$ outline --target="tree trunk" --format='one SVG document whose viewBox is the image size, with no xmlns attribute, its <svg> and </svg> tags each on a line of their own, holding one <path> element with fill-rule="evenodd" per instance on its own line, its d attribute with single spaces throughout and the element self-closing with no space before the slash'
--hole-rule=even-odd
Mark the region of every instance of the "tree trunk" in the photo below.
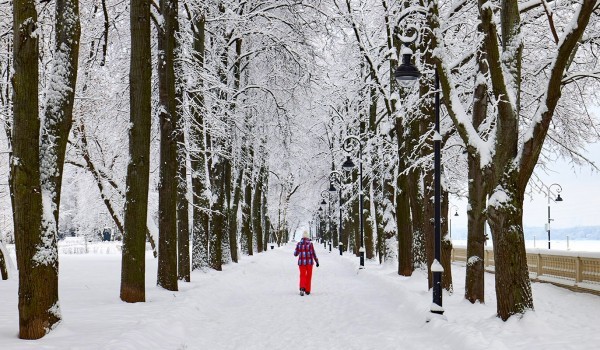
<svg viewBox="0 0 600 350">
<path fill-rule="evenodd" d="M 145 302 L 145 241 L 147 226 L 148 188 L 149 182 L 151 111 L 151 58 L 150 35 L 150 3 L 144 0 L 131 0 L 130 16 L 131 38 L 131 49 L 129 78 L 130 82 L 130 111 L 129 150 L 130 160 L 127 168 L 126 189 L 127 187 L 124 215 L 124 233 L 123 238 L 120 297 L 124 302 Z"/>
<path fill-rule="evenodd" d="M 468 218 L 467 257 L 465 284 L 465 298 L 472 303 L 478 302 L 485 303 L 484 283 L 485 269 L 484 265 L 485 243 L 485 217 L 486 193 L 483 173 L 480 168 L 480 158 L 478 154 L 468 154 L 468 208 L 467 212 Z M 485 54 L 482 47 L 477 53 L 478 68 L 473 101 L 473 127 L 478 128 L 487 116 L 487 94 L 488 86 L 484 77 L 488 71 Z M 480 25 L 477 30 L 482 30 Z"/>
<path fill-rule="evenodd" d="M 177 135 L 178 157 L 178 168 L 177 209 L 177 231 L 178 253 L 178 278 L 186 282 L 190 282 L 190 251 L 189 247 L 190 243 L 189 222 L 187 192 L 187 153 L 185 147 L 185 137 L 183 124 L 180 118 Z"/>
<path fill-rule="evenodd" d="M 404 128 L 402 125 L 402 120 L 396 119 L 396 133 L 398 140 L 398 160 L 399 158 L 398 168 L 400 173 L 397 180 L 396 209 L 396 217 L 398 240 L 398 274 L 404 276 L 411 276 L 413 271 L 413 264 L 412 241 L 413 240 L 410 213 L 409 190 L 408 175 L 402 172 L 406 167 L 405 161 L 402 153 L 404 152 L 403 143 Z"/>
<path fill-rule="evenodd" d="M 413 266 L 417 267 L 421 266 L 423 267 L 427 265 L 427 260 L 424 221 L 424 204 L 426 202 L 421 193 L 421 188 L 420 184 L 422 183 L 420 167 L 409 172 L 408 176 L 408 180 L 411 185 L 409 187 L 409 198 L 411 210 L 413 237 Z"/>
<path fill-rule="evenodd" d="M 250 178 L 247 178 L 244 191 L 244 203 L 242 207 L 242 234 L 244 235 L 246 242 L 247 255 L 253 255 L 254 242 L 253 241 L 253 235 L 251 223 L 251 215 L 252 193 L 252 184 Z"/>
<path fill-rule="evenodd" d="M 159 252 L 158 261 L 157 284 L 165 289 L 173 291 L 178 290 L 177 282 L 178 278 L 177 259 L 177 204 L 178 186 L 177 173 L 178 168 L 177 161 L 177 112 L 175 100 L 175 74 L 174 70 L 175 54 L 175 32 L 177 17 L 177 0 L 160 0 L 160 7 L 163 20 L 162 26 L 158 30 L 158 52 L 159 104 L 160 134 L 160 151 L 159 184 L 158 188 L 159 200 L 158 218 L 159 222 Z"/>
<path fill-rule="evenodd" d="M 434 195 L 433 190 L 433 169 L 426 169 L 424 175 L 424 191 L 423 214 L 423 224 L 425 243 L 425 249 L 427 261 L 428 277 L 428 288 L 431 289 L 433 285 L 431 266 L 434 259 L 434 238 L 435 234 L 434 229 L 434 204 L 432 199 Z"/>
<path fill-rule="evenodd" d="M 188 155 L 186 141 L 189 137 L 186 131 L 186 124 L 184 119 L 183 100 L 183 95 L 186 83 L 185 81 L 183 67 L 180 59 L 181 55 L 181 49 L 179 40 L 176 37 L 174 50 L 175 88 L 175 108 L 177 115 L 177 134 L 176 138 L 177 148 L 177 162 L 178 166 L 177 175 L 177 234 L 178 276 L 179 280 L 190 282 L 190 242 L 189 219 L 188 185 L 187 178 L 187 165 Z M 175 32 L 179 33 L 180 30 L 178 17 L 175 22 Z"/>
<path fill-rule="evenodd" d="M 266 249 L 266 245 L 264 245 L 263 238 L 263 226 L 262 222 L 263 218 L 262 211 L 262 204 L 264 180 L 265 176 L 267 176 L 265 163 L 263 162 L 260 167 L 256 183 L 254 189 L 252 201 L 252 214 L 253 230 L 256 235 L 257 248 L 258 254 Z M 262 156 L 265 156 L 264 152 L 260 152 Z"/>
<path fill-rule="evenodd" d="M 7 280 L 8 278 L 8 274 L 6 260 L 3 252 L 1 248 L 0 251 L 0 273 L 2 280 Z M 0 245 L 4 243 L 0 242 Z"/>
<path fill-rule="evenodd" d="M 232 255 L 237 255 L 237 227 L 233 228 L 229 219 L 233 212 L 231 199 L 232 195 L 233 179 L 232 175 L 233 169 L 232 160 L 228 157 L 223 157 L 224 164 L 225 168 L 223 184 L 224 188 L 223 191 L 224 201 L 223 214 L 224 216 L 223 221 L 224 228 L 223 237 L 221 241 L 222 264 L 227 264 L 232 261 Z M 233 153 L 233 146 L 229 139 L 226 153 L 232 155 Z M 233 128 L 229 126 L 228 134 L 231 136 Z"/>
<path fill-rule="evenodd" d="M 365 256 L 366 259 L 374 259 L 374 240 L 373 219 L 371 215 L 371 193 L 372 195 L 371 186 L 372 182 L 365 178 L 366 186 L 364 186 L 364 192 L 368 194 L 364 196 L 363 218 L 364 228 L 364 234 Z M 334 232 L 332 227 L 329 231 L 330 236 Z"/>
<path fill-rule="evenodd" d="M 224 159 L 220 158 L 213 166 L 211 174 L 211 187 L 213 195 L 216 199 L 212 207 L 212 224 L 209 233 L 209 265 L 213 270 L 222 271 L 222 242 L 224 233 L 227 233 L 225 207 L 225 176 L 226 166 Z"/>
<path fill-rule="evenodd" d="M 67 143 L 73 120 L 73 108 L 76 85 L 80 34 L 79 5 L 78 0 L 56 0 L 56 27 L 55 48 L 49 80 L 47 86 L 48 92 L 42 128 L 40 156 L 41 160 L 41 175 L 42 197 L 49 197 L 47 201 L 42 201 L 50 208 L 44 208 L 44 212 L 54 214 L 50 216 L 44 216 L 42 225 L 43 235 L 55 240 L 58 233 L 58 224 L 63 170 Z"/>
<path fill-rule="evenodd" d="M 264 249 L 267 250 L 268 242 L 269 244 L 270 232 L 271 224 L 268 215 L 267 201 L 269 173 L 268 166 L 265 162 L 264 167 L 265 175 L 263 180 L 263 184 L 261 200 L 261 221 L 264 217 L 263 225 L 264 231 Z"/>
<path fill-rule="evenodd" d="M 384 235 L 381 239 L 381 248 L 383 256 L 383 260 L 388 260 L 397 254 L 397 251 L 391 249 L 388 240 L 396 239 L 395 204 L 395 194 L 396 188 L 395 184 L 396 180 L 393 171 L 392 174 L 387 175 L 383 180 L 384 188 L 386 214 L 384 216 L 387 221 L 383 223 L 385 227 L 383 231 Z M 393 219 L 393 229 L 390 222 Z"/>
<path fill-rule="evenodd" d="M 237 263 L 239 259 L 238 258 L 238 246 L 237 241 L 238 223 L 237 216 L 239 208 L 239 204 L 241 200 L 242 192 L 242 181 L 245 175 L 246 168 L 242 166 L 239 169 L 233 189 L 233 201 L 232 208 L 229 212 L 228 225 L 229 233 L 230 247 L 234 247 L 236 249 L 231 248 L 231 253 L 232 261 Z"/>
<path fill-rule="evenodd" d="M 468 220 L 467 257 L 465 284 L 465 298 L 472 303 L 478 302 L 485 303 L 484 282 L 485 269 L 484 265 L 485 243 L 485 226 L 486 222 L 484 210 L 485 212 L 486 195 L 483 182 L 483 174 L 479 167 L 480 163 L 478 157 L 468 156 L 468 177 L 469 203 L 467 212 Z"/>
<path fill-rule="evenodd" d="M 442 219 L 441 242 L 441 249 L 440 262 L 444 270 L 442 276 L 442 287 L 448 291 L 453 292 L 451 257 L 452 249 L 452 244 L 448 234 L 449 223 L 448 222 L 449 200 L 449 194 L 447 190 L 442 189 L 442 204 L 441 213 L 443 220 Z"/>
<path fill-rule="evenodd" d="M 13 54 L 13 113 L 14 117 L 13 130 L 13 161 L 10 166 L 13 180 L 14 206 L 14 227 L 19 278 L 19 294 L 18 298 L 19 316 L 19 337 L 23 339 L 40 339 L 61 319 L 58 301 L 58 260 L 55 237 L 42 237 L 42 198 L 40 178 L 40 150 L 39 139 L 40 131 L 38 89 L 38 36 L 34 34 L 38 29 L 37 14 L 34 2 L 26 0 L 13 1 L 13 43 L 15 44 Z"/>
<path fill-rule="evenodd" d="M 190 126 L 190 143 L 195 145 L 196 151 L 190 153 L 193 213 L 192 234 L 192 270 L 202 269 L 209 266 L 209 241 L 208 236 L 210 228 L 210 217 L 208 213 L 210 205 L 207 195 L 208 183 L 208 169 L 206 155 L 207 145 L 204 115 L 205 111 L 203 89 L 203 82 L 200 78 L 195 84 L 195 88 L 188 92 L 192 122 Z M 194 67 L 200 71 L 204 68 L 205 34 L 205 13 L 193 13 L 193 58 Z"/>
<path fill-rule="evenodd" d="M 503 177 L 501 184 L 491 196 L 487 208 L 489 224 L 492 232 L 495 267 L 495 280 L 497 300 L 497 309 L 498 315 L 502 320 L 506 320 L 514 314 L 521 314 L 528 310 L 533 310 L 533 300 L 526 257 L 526 253 L 522 223 L 524 195 L 521 190 L 517 190 L 516 177 L 516 172 L 512 171 Z"/>
</svg>

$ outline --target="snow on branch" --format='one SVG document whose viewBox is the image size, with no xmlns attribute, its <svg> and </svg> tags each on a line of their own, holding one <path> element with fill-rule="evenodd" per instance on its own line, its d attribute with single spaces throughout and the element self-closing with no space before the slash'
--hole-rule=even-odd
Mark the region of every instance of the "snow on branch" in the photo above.
<svg viewBox="0 0 600 350">
<path fill-rule="evenodd" d="M 524 136 L 524 146 L 520 155 L 520 166 L 522 171 L 520 175 L 529 177 L 533 170 L 536 164 L 549 128 L 555 110 L 562 93 L 561 88 L 564 73 L 569 61 L 569 59 L 575 49 L 578 42 L 586 28 L 590 18 L 597 4 L 597 0 L 584 0 L 575 12 L 570 24 L 566 27 L 560 40 L 559 39 L 558 47 L 551 66 L 550 74 L 543 98 L 540 101 L 530 126 Z"/>
</svg>

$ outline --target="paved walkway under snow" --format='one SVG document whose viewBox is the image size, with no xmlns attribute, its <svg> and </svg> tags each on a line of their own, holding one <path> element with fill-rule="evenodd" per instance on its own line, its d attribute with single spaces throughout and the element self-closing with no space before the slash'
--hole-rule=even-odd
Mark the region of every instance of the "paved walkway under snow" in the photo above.
<svg viewBox="0 0 600 350">
<path fill-rule="evenodd" d="M 358 270 L 358 259 L 351 255 L 340 256 L 336 251 L 329 253 L 320 245 L 316 246 L 321 266 L 313 271 L 313 290 L 310 296 L 298 296 L 298 271 L 293 252 L 294 244 L 290 244 L 250 257 L 243 257 L 240 263 L 227 265 L 223 272 L 193 272 L 191 283 L 180 283 L 180 292 L 170 292 L 156 287 L 156 260 L 149 256 L 147 262 L 147 303 L 127 304 L 119 301 L 120 255 L 61 255 L 60 293 L 63 321 L 52 333 L 38 341 L 24 341 L 17 339 L 18 324 L 16 279 L 0 282 L 0 349 L 312 349 L 538 349 L 594 349 L 600 342 L 600 297 L 575 293 L 552 286 L 535 284 L 536 310 L 521 319 L 514 318 L 505 323 L 496 318 L 492 277 L 486 275 L 486 305 L 472 305 L 462 299 L 463 268 L 456 266 L 456 294 L 443 296 L 447 319 L 425 323 L 432 297 L 426 286 L 425 274 L 418 270 L 412 278 L 398 277 L 393 266 L 382 266 L 369 261 L 365 270 Z"/>
</svg>

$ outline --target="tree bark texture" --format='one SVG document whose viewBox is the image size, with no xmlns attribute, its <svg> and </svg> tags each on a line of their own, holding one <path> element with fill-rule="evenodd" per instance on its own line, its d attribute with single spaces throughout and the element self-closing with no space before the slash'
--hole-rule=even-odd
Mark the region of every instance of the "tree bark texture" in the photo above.
<svg viewBox="0 0 600 350">
<path fill-rule="evenodd" d="M 2 279 L 3 280 L 7 280 L 8 278 L 8 272 L 7 268 L 6 259 L 2 250 L 0 250 L 0 276 Z M 1 245 L 3 243 L 1 242 L 0 242 Z"/>
<path fill-rule="evenodd" d="M 420 169 L 414 169 L 408 173 L 408 180 L 410 184 L 409 189 L 409 198 L 411 210 L 413 239 L 413 266 L 418 267 L 427 265 L 427 256 L 425 250 L 425 236 L 424 221 L 423 217 L 424 213 L 424 208 L 423 203 L 426 203 L 421 193 L 421 182 L 422 182 Z"/>
<path fill-rule="evenodd" d="M 168 290 L 174 291 L 178 290 L 177 282 L 178 278 L 177 257 L 177 202 L 178 188 L 177 172 L 178 168 L 177 159 L 177 113 L 175 95 L 175 31 L 177 19 L 177 0 L 160 0 L 160 7 L 163 20 L 162 27 L 158 29 L 158 70 L 159 86 L 160 150 L 159 183 L 158 193 L 159 199 L 158 217 L 159 221 L 159 248 L 157 280 L 158 285 Z"/>
<path fill-rule="evenodd" d="M 178 118 L 177 144 L 178 150 L 178 168 L 177 207 L 177 222 L 178 264 L 178 279 L 186 282 L 190 282 L 190 242 L 188 202 L 187 195 L 188 191 L 187 180 L 187 153 L 185 147 L 185 133 L 183 123 L 183 119 Z"/>
<path fill-rule="evenodd" d="M 13 130 L 13 161 L 11 165 L 15 198 L 14 227 L 19 275 L 19 337 L 23 339 L 38 339 L 45 335 L 48 329 L 60 320 L 60 315 L 53 315 L 47 311 L 58 301 L 57 288 L 57 266 L 37 263 L 34 259 L 38 252 L 37 245 L 41 243 L 42 203 L 40 183 L 39 143 L 38 86 L 38 38 L 33 34 L 37 29 L 37 14 L 34 1 L 13 1 L 13 40 L 15 44 L 13 52 L 13 113 L 14 117 Z M 42 284 L 45 279 L 50 285 L 50 291 L 45 290 Z"/>
<path fill-rule="evenodd" d="M 252 202 L 252 222 L 253 230 L 256 234 L 257 250 L 258 254 L 266 249 L 266 245 L 264 245 L 263 230 L 263 225 L 262 202 L 263 194 L 264 178 L 269 175 L 266 172 L 266 167 L 264 163 L 262 163 L 259 170 L 256 183 L 254 187 Z M 265 156 L 264 152 L 260 153 Z"/>
<path fill-rule="evenodd" d="M 263 188 L 261 198 L 261 220 L 263 223 L 263 231 L 264 249 L 267 250 L 270 237 L 271 229 L 270 231 L 271 225 L 270 220 L 268 214 L 267 202 L 269 169 L 267 164 L 264 164 L 265 168 L 265 176 L 263 180 Z"/>
<path fill-rule="evenodd" d="M 480 168 L 480 155 L 468 153 L 468 208 L 467 212 L 468 220 L 467 257 L 465 284 L 465 298 L 472 303 L 478 302 L 485 303 L 484 283 L 485 269 L 484 265 L 485 243 L 485 209 L 486 201 L 485 178 Z M 477 83 L 474 89 L 473 108 L 473 126 L 478 128 L 487 116 L 487 82 L 483 77 L 488 71 L 485 53 L 482 46 L 477 53 L 477 73 L 480 79 L 475 79 Z M 481 26 L 477 27 L 481 31 Z"/>
<path fill-rule="evenodd" d="M 430 290 L 433 286 L 432 273 L 431 268 L 434 258 L 434 238 L 435 234 L 434 229 L 434 204 L 432 199 L 434 195 L 433 186 L 433 169 L 424 169 L 424 192 L 423 215 L 423 223 L 425 243 L 425 249 L 427 261 L 428 277 L 428 286 Z"/>
<path fill-rule="evenodd" d="M 490 227 L 492 231 L 495 266 L 495 280 L 497 300 L 497 309 L 498 315 L 503 321 L 515 314 L 521 314 L 528 310 L 533 310 L 534 306 L 526 257 L 525 244 L 522 223 L 524 192 L 519 192 L 515 183 L 517 173 L 513 171 L 509 173 L 503 178 L 502 185 L 501 193 L 495 194 L 506 201 L 500 200 L 496 202 L 491 199 L 487 209 Z M 493 193 L 491 198 L 496 198 Z"/>
<path fill-rule="evenodd" d="M 58 301 L 58 260 L 57 251 L 49 248 L 56 247 L 55 237 L 43 237 L 42 232 L 42 198 L 40 176 L 40 149 L 39 144 L 40 128 L 38 90 L 38 36 L 34 34 L 38 29 L 37 14 L 34 1 L 18 0 L 13 2 L 13 76 L 12 80 L 13 94 L 13 161 L 11 165 L 11 175 L 13 179 L 14 206 L 14 227 L 19 278 L 18 306 L 19 310 L 19 337 L 23 339 L 40 339 L 61 320 Z"/>
<path fill-rule="evenodd" d="M 212 167 L 211 176 L 211 184 L 212 194 L 216 199 L 212 206 L 212 214 L 211 225 L 209 233 L 209 267 L 220 272 L 222 269 L 222 242 L 224 234 L 228 232 L 226 224 L 225 209 L 225 169 L 226 165 L 224 159 L 220 158 Z"/>
<path fill-rule="evenodd" d="M 442 220 L 441 241 L 441 260 L 440 262 L 444 270 L 442 276 L 442 288 L 450 292 L 453 292 L 452 272 L 451 256 L 452 250 L 452 244 L 448 234 L 449 222 L 448 223 L 449 199 L 449 194 L 447 190 L 442 189 L 442 218 L 446 218 Z"/>
<path fill-rule="evenodd" d="M 465 298 L 472 303 L 478 302 L 485 303 L 484 282 L 485 271 L 484 266 L 485 242 L 485 223 L 486 225 L 485 212 L 486 194 L 483 182 L 483 175 L 479 168 L 479 158 L 469 154 L 468 163 L 469 180 L 468 184 L 469 196 L 468 200 L 469 204 L 467 212 L 468 220 L 467 255 L 467 259 L 465 283 Z"/>
<path fill-rule="evenodd" d="M 402 172 L 406 167 L 405 158 L 402 154 L 404 152 L 403 143 L 404 128 L 402 125 L 402 120 L 396 119 L 396 133 L 398 140 L 398 150 L 397 148 L 399 162 L 398 167 L 400 173 L 397 179 L 396 208 L 396 217 L 398 240 L 398 274 L 404 276 L 411 276 L 413 271 L 412 235 L 412 231 L 410 215 L 409 188 L 408 175 Z"/>
<path fill-rule="evenodd" d="M 363 186 L 365 194 L 363 198 L 364 198 L 363 216 L 364 224 L 364 233 L 365 255 L 365 259 L 371 259 L 375 258 L 374 249 L 375 244 L 374 239 L 373 219 L 372 217 L 371 206 L 372 184 L 369 179 L 365 178 Z M 335 233 L 333 225 L 333 217 L 332 220 L 332 227 L 329 231 L 330 236 Z M 330 241 L 333 238 L 330 237 Z M 331 194 L 330 197 L 330 202 L 331 200 Z M 330 215 L 333 213 L 329 213 Z M 333 205 L 332 210 L 333 212 Z"/>
<path fill-rule="evenodd" d="M 190 154 L 193 211 L 192 254 L 192 270 L 207 268 L 209 264 L 209 243 L 210 217 L 208 213 L 210 206 L 207 194 L 208 186 L 208 167 L 206 155 L 207 145 L 204 115 L 205 111 L 203 90 L 203 82 L 200 78 L 196 83 L 196 88 L 188 92 L 192 122 L 190 128 L 190 143 L 195 145 L 196 152 Z M 204 67 L 205 41 L 205 13 L 194 13 L 192 26 L 193 30 L 193 49 L 194 67 L 201 71 Z"/>
<path fill-rule="evenodd" d="M 244 235 L 246 243 L 246 253 L 249 255 L 253 255 L 254 247 L 253 232 L 251 223 L 251 219 L 252 211 L 251 213 L 252 197 L 252 185 L 250 177 L 248 177 L 245 184 L 244 191 L 244 202 L 242 208 L 242 234 Z"/>
<path fill-rule="evenodd" d="M 229 233 L 230 247 L 235 247 L 235 251 L 231 248 L 231 253 L 232 261 L 238 263 L 237 237 L 238 225 L 237 215 L 242 194 L 242 181 L 245 175 L 246 170 L 245 167 L 240 167 L 236 180 L 233 186 L 233 200 L 232 207 L 228 213 L 228 227 Z"/>
<path fill-rule="evenodd" d="M 148 188 L 149 183 L 151 111 L 151 61 L 150 32 L 150 2 L 146 0 L 131 0 L 130 7 L 131 48 L 129 79 L 130 83 L 130 111 L 129 150 L 130 160 L 127 168 L 126 189 L 127 187 L 124 215 L 124 229 L 122 255 L 121 282 L 120 294 L 121 300 L 128 302 L 145 302 L 145 241 L 147 226 Z"/>
<path fill-rule="evenodd" d="M 44 212 L 53 214 L 43 216 L 42 234 L 54 241 L 58 233 L 58 223 L 61 193 L 62 177 L 67 143 L 73 120 L 73 108 L 77 75 L 80 32 L 79 9 L 78 0 L 57 0 L 55 12 L 56 23 L 55 46 L 50 76 L 47 86 L 47 97 L 42 128 L 40 156 L 42 195 L 50 197 L 47 202 L 50 208 L 44 208 Z"/>
<path fill-rule="evenodd" d="M 387 210 L 391 210 L 389 211 L 387 220 L 396 220 L 395 217 L 395 182 L 396 182 L 395 178 L 393 174 L 383 179 L 385 200 L 386 202 Z M 383 236 L 381 239 L 381 248 L 383 256 L 383 260 L 386 260 L 396 256 L 397 252 L 392 250 L 387 241 L 392 239 L 396 240 L 396 230 L 394 229 L 392 230 L 383 230 Z"/>
</svg>

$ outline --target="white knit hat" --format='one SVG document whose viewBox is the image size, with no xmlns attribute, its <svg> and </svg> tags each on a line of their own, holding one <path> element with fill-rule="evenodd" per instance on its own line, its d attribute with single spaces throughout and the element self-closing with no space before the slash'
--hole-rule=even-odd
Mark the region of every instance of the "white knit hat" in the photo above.
<svg viewBox="0 0 600 350">
<path fill-rule="evenodd" d="M 305 238 L 309 238 L 309 233 L 306 231 L 304 231 L 302 237 Z"/>
</svg>

